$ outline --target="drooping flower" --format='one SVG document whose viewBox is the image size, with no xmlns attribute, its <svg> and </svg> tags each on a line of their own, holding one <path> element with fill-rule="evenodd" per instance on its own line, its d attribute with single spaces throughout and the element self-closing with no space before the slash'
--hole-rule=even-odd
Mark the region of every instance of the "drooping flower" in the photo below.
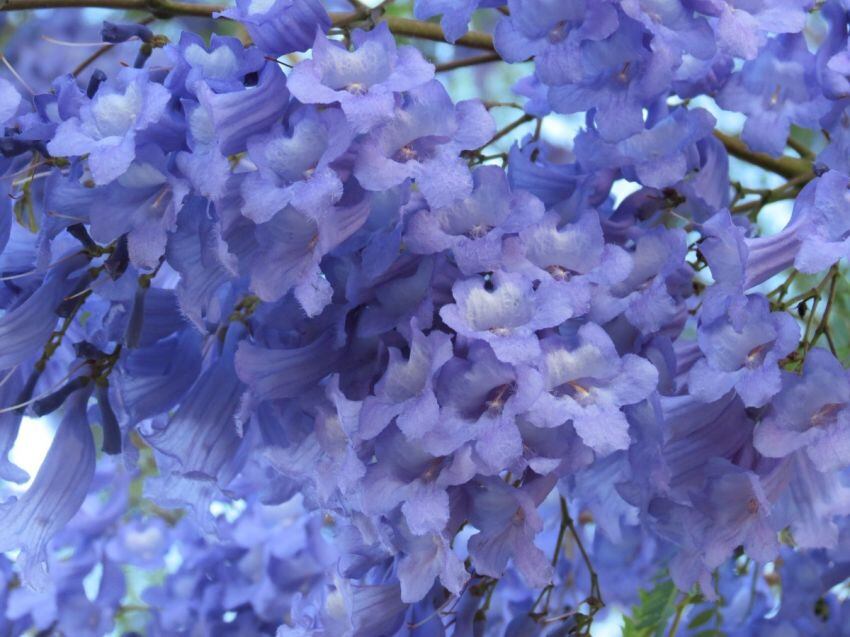
<svg viewBox="0 0 850 637">
<path fill-rule="evenodd" d="M 223 11 L 216 16 L 226 17 L 239 22 L 244 26 L 252 40 L 264 52 L 275 56 L 279 56 L 296 51 L 306 51 L 313 43 L 316 31 L 327 32 L 331 25 L 331 19 L 320 0 L 237 0 L 236 6 Z"/>
<path fill-rule="evenodd" d="M 602 328 L 592 323 L 587 323 L 580 328 L 573 339 L 555 336 L 544 339 L 541 365 L 546 389 L 531 411 L 530 420 L 541 427 L 556 427 L 570 421 L 583 441 L 600 455 L 606 455 L 616 450 L 629 448 L 630 440 L 627 419 L 621 407 L 643 401 L 655 389 L 659 376 L 654 366 L 646 360 L 632 354 L 618 355 L 611 339 Z"/>
<path fill-rule="evenodd" d="M 717 97 L 718 104 L 724 109 L 742 112 L 748 115 L 741 137 L 753 150 L 779 156 L 785 148 L 792 124 L 807 128 L 815 128 L 829 107 L 828 101 L 822 95 L 815 76 L 814 57 L 808 50 L 805 39 L 801 34 L 779 36 L 769 42 L 763 54 L 746 63 L 741 71 L 732 76 Z"/>
<path fill-rule="evenodd" d="M 712 402 L 734 388 L 747 406 L 760 407 L 766 404 L 781 388 L 779 360 L 796 348 L 799 337 L 799 327 L 789 314 L 782 312 L 770 312 L 769 305 L 764 297 L 752 295 L 746 301 L 744 324 L 735 327 L 727 318 L 701 326 L 698 335 L 700 347 L 705 356 L 691 368 L 688 379 L 690 393 L 700 399 Z"/>
<path fill-rule="evenodd" d="M 72 397 L 42 466 L 27 491 L 16 501 L 4 503 L 0 513 L 3 523 L 0 532 L 0 547 L 5 551 L 21 548 L 21 571 L 28 585 L 43 589 L 49 582 L 44 567 L 48 542 L 61 530 L 79 509 L 89 489 L 95 469 L 95 446 L 86 416 L 86 405 L 90 391 L 80 390 Z"/>
<path fill-rule="evenodd" d="M 782 389 L 773 402 L 770 409 L 755 430 L 754 441 L 757 450 L 769 457 L 783 457 L 802 448 L 818 469 L 822 471 L 829 471 L 847 466 L 850 462 L 850 447 L 847 443 L 847 431 L 850 426 L 850 378 L 839 362 L 826 350 L 815 348 L 808 353 L 801 376 L 786 372 L 783 376 Z"/>
<path fill-rule="evenodd" d="M 306 104 L 338 104 L 353 128 L 359 132 L 365 132 L 391 119 L 394 114 L 396 95 L 422 86 L 433 78 L 434 69 L 415 48 L 407 46 L 398 47 L 385 22 L 370 31 L 355 30 L 351 36 L 355 49 L 351 52 L 320 34 L 313 44 L 312 58 L 297 65 L 289 79 L 289 88 L 298 100 Z"/>
<path fill-rule="evenodd" d="M 488 342 L 500 360 L 510 363 L 527 363 L 533 361 L 541 352 L 537 331 L 546 328 L 556 327 L 578 312 L 582 299 L 559 295 L 549 295 L 546 286 L 535 286 L 534 281 L 520 274 L 498 271 L 487 277 L 477 277 L 460 280 L 451 288 L 456 303 L 442 307 L 440 314 L 447 325 L 463 336 Z"/>
<path fill-rule="evenodd" d="M 442 84 L 434 80 L 405 93 L 391 120 L 371 132 L 363 142 L 354 170 L 354 175 L 365 189 L 372 191 L 388 190 L 410 179 L 414 180 L 431 206 L 446 206 L 470 194 L 473 187 L 471 175 L 466 164 L 459 156 L 461 151 L 479 148 L 488 142 L 495 132 L 495 124 L 480 102 L 471 100 L 454 104 Z"/>
<path fill-rule="evenodd" d="M 108 184 L 124 174 L 136 157 L 136 148 L 144 132 L 164 116 L 170 97 L 169 92 L 160 84 L 151 81 L 147 72 L 127 69 L 119 75 L 115 84 L 101 87 L 90 102 L 83 104 L 78 115 L 62 122 L 47 147 L 53 156 L 88 156 L 87 164 L 96 185 Z"/>
</svg>

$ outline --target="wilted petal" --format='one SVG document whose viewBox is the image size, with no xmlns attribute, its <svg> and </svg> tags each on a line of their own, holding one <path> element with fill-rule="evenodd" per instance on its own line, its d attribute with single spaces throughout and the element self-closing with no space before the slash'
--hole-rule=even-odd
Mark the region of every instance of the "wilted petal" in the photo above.
<svg viewBox="0 0 850 637">
<path fill-rule="evenodd" d="M 4 503 L 0 512 L 0 550 L 5 551 L 21 548 L 19 561 L 24 579 L 29 585 L 41 588 L 47 583 L 44 564 L 47 544 L 54 535 L 59 532 L 76 513 L 86 496 L 94 473 L 96 452 L 93 438 L 86 418 L 86 408 L 89 391 L 79 391 L 71 398 L 47 455 L 31 486 L 17 501 Z"/>
</svg>

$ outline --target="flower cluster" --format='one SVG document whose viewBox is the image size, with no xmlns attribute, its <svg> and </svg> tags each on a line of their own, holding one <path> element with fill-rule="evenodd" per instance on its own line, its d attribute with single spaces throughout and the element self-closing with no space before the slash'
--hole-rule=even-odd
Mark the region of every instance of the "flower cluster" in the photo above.
<svg viewBox="0 0 850 637">
<path fill-rule="evenodd" d="M 850 6 L 842 0 L 420 0 L 411 9 L 420 21 L 439 16 L 445 41 L 463 46 L 471 19 L 491 26 L 492 49 L 502 61 L 534 70 L 514 86 L 522 118 L 499 130 L 489 102 L 455 99 L 424 53 L 394 34 L 433 37 L 435 24 L 394 18 L 387 3 L 338 14 L 318 0 L 238 0 L 213 26 L 237 24 L 243 37 L 185 31 L 170 39 L 148 24 L 104 22 L 101 38 L 115 47 L 69 74 L 38 66 L 35 40 L 22 28 L 5 52 L 19 77 L 0 77 L 0 473 L 6 483 L 29 483 L 12 452 L 30 418 L 61 415 L 49 452 L 33 480 L 0 506 L 0 550 L 18 552 L 0 563 L 0 633 L 103 635 L 115 629 L 158 635 L 235 634 L 287 637 L 587 634 L 596 615 L 666 594 L 667 621 L 744 635 L 846 635 L 850 605 L 834 589 L 850 575 L 850 376 L 839 359 L 849 346 L 835 331 L 850 248 Z M 790 221 L 773 235 L 762 231 L 758 215 L 769 203 L 794 200 Z M 776 188 L 748 188 L 736 174 L 741 160 L 784 178 Z M 547 118 L 582 113 L 582 129 L 568 138 L 542 134 Z M 725 110 L 742 114 L 740 138 L 716 131 Z M 518 125 L 537 123 L 503 153 L 491 154 Z M 71 39 L 87 29 L 70 20 L 48 27 Z"/>
</svg>

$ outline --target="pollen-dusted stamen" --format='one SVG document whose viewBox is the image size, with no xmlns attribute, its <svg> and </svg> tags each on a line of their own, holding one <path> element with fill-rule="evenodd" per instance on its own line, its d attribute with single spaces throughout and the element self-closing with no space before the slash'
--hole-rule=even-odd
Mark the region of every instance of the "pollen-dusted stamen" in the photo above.
<svg viewBox="0 0 850 637">
<path fill-rule="evenodd" d="M 565 281 L 571 279 L 571 272 L 562 266 L 554 264 L 556 265 L 550 265 L 545 268 L 544 269 L 551 275 L 553 279 L 560 281 Z"/>
<path fill-rule="evenodd" d="M 590 391 L 588 390 L 578 383 L 574 381 L 569 381 L 567 384 L 575 391 L 578 397 L 583 399 L 590 396 Z"/>
<path fill-rule="evenodd" d="M 430 462 L 426 470 L 422 474 L 420 479 L 424 482 L 430 482 L 436 479 L 439 475 L 444 463 L 444 457 L 439 457 Z"/>
<path fill-rule="evenodd" d="M 405 145 L 399 150 L 398 155 L 401 161 L 405 162 L 413 160 L 417 158 L 417 154 L 416 150 L 409 145 Z"/>
<path fill-rule="evenodd" d="M 519 506 L 516 510 L 512 517 L 512 520 L 515 524 L 520 525 L 525 523 L 527 515 L 523 507 Z"/>
<path fill-rule="evenodd" d="M 781 86 L 777 85 L 769 99 L 769 106 L 775 106 L 779 103 L 780 99 L 781 91 Z"/>
<path fill-rule="evenodd" d="M 566 37 L 568 33 L 568 23 L 565 21 L 561 21 L 551 28 L 547 36 L 550 43 L 555 44 L 563 41 Z"/>
<path fill-rule="evenodd" d="M 355 82 L 348 84 L 345 88 L 346 91 L 354 95 L 362 95 L 366 93 L 368 89 L 365 85 L 359 82 Z"/>
<path fill-rule="evenodd" d="M 771 345 L 771 343 L 764 343 L 753 348 L 747 355 L 745 363 L 747 367 L 752 368 L 756 367 L 762 364 Z"/>
<path fill-rule="evenodd" d="M 474 239 L 478 239 L 483 237 L 487 235 L 493 227 L 485 224 L 476 224 L 470 228 L 466 234 L 468 238 Z"/>
<path fill-rule="evenodd" d="M 501 413 L 506 403 L 516 391 L 516 387 L 515 383 L 508 383 L 498 387 L 491 391 L 485 403 L 488 412 L 496 414 Z"/>
<path fill-rule="evenodd" d="M 755 515 L 760 509 L 760 505 L 757 499 L 751 496 L 747 502 L 747 509 L 748 513 Z"/>
<path fill-rule="evenodd" d="M 846 406 L 844 403 L 830 403 L 824 405 L 820 408 L 811 416 L 810 421 L 811 427 L 821 427 L 832 424 L 836 419 L 837 414 Z"/>
</svg>

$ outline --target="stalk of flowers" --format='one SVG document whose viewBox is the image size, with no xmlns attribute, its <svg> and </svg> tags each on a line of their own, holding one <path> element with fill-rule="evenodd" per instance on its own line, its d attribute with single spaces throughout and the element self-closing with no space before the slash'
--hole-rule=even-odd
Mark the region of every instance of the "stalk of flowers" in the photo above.
<svg viewBox="0 0 850 637">
<path fill-rule="evenodd" d="M 623 634 L 837 635 L 847 628 L 850 421 L 845 260 L 850 250 L 847 8 L 842 0 L 423 0 L 366 4 L 299 0 L 240 0 L 232 7 L 104 0 L 97 6 L 150 12 L 140 24 L 112 18 L 99 28 L 59 10 L 86 2 L 11 0 L 1 10 L 55 8 L 11 34 L 0 84 L 0 479 L 21 485 L 0 509 L 0 560 L 0 633 L 341 636 L 587 635 L 624 613 Z M 55 435 L 34 476 L 20 466 L 19 449 L 35 418 L 56 418 Z M 507 69 L 526 76 L 501 101 L 487 99 L 485 85 Z M 54 47 L 94 40 L 95 53 L 58 63 Z M 483 99 L 459 99 L 449 73 L 475 78 Z M 764 221 L 784 202 L 791 214 L 778 231 L 765 232 Z M 556 124 L 576 113 L 582 120 L 568 136 Z M 725 129 L 731 112 L 740 115 L 739 135 Z M 501 109 L 520 110 L 519 117 L 502 122 Z"/>
</svg>

